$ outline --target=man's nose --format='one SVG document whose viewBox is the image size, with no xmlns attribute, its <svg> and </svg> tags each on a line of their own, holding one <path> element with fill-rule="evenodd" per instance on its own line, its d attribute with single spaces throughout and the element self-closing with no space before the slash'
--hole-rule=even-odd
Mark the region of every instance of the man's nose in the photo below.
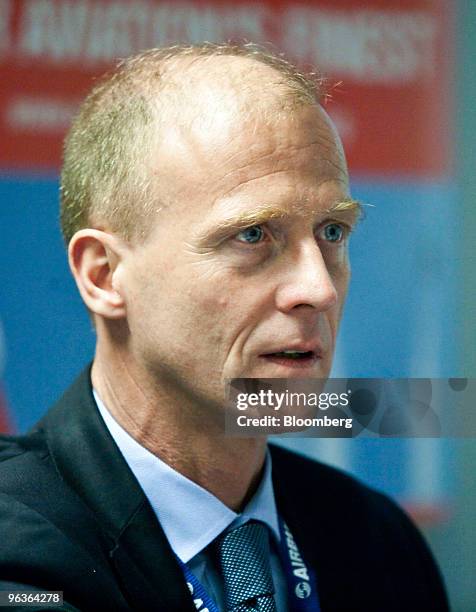
<svg viewBox="0 0 476 612">
<path fill-rule="evenodd" d="M 299 252 L 286 263 L 286 269 L 276 291 L 276 305 L 278 310 L 287 313 L 296 308 L 308 307 L 318 311 L 326 311 L 336 304 L 338 300 L 338 294 L 334 283 L 318 245 L 314 242 L 301 247 Z"/>
</svg>

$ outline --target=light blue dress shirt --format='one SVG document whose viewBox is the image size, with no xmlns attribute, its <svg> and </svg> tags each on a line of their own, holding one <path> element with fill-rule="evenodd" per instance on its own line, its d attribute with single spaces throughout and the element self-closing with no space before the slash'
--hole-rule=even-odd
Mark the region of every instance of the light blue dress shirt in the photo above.
<svg viewBox="0 0 476 612">
<path fill-rule="evenodd" d="M 267 524 L 271 534 L 270 540 L 271 548 L 270 562 L 275 591 L 275 599 L 278 612 L 288 612 L 286 580 L 279 552 L 280 531 L 271 475 L 271 455 L 267 453 L 263 477 L 254 495 L 242 512 L 238 514 L 226 506 L 215 496 L 174 469 L 141 445 L 124 430 L 112 416 L 94 390 L 94 396 L 100 413 L 110 433 L 149 501 L 175 554 L 185 563 L 218 605 L 220 611 L 226 612 L 223 584 L 207 547 L 221 533 L 237 527 L 253 519 Z"/>
</svg>

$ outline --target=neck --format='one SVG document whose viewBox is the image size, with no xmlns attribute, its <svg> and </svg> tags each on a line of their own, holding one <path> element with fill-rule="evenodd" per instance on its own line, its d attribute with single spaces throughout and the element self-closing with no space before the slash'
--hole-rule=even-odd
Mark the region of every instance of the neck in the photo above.
<svg viewBox="0 0 476 612">
<path fill-rule="evenodd" d="M 189 398 L 177 396 L 155 381 L 151 381 L 123 356 L 98 347 L 92 370 L 92 383 L 108 410 L 119 424 L 138 442 L 173 468 L 210 492 L 233 510 L 240 511 L 252 496 L 260 481 L 266 450 L 266 440 L 262 438 L 226 438 L 222 426 L 218 426 L 212 414 L 208 419 L 203 405 L 193 405 Z"/>
</svg>

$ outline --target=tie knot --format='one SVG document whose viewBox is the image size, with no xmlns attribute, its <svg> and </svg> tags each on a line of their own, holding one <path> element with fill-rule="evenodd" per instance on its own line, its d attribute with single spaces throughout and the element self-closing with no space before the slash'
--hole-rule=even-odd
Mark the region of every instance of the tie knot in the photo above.
<svg viewBox="0 0 476 612">
<path fill-rule="evenodd" d="M 272 602 L 274 590 L 270 567 L 269 556 L 270 551 L 268 530 L 264 524 L 251 521 L 219 537 L 216 543 L 216 548 L 218 555 L 218 562 L 224 581 L 226 601 L 229 610 L 249 601 L 255 601 L 262 596 Z M 263 609 L 275 610 L 274 607 L 263 606 Z"/>
</svg>

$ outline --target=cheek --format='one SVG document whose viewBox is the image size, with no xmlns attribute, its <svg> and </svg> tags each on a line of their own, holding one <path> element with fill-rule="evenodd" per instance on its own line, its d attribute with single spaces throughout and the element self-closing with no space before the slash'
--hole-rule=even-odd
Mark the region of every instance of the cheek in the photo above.
<svg viewBox="0 0 476 612">
<path fill-rule="evenodd" d="M 195 299 L 202 329 L 206 328 L 207 332 L 216 339 L 219 338 L 229 344 L 233 342 L 255 326 L 257 319 L 261 319 L 264 315 L 267 303 L 266 292 L 263 283 L 252 283 L 249 279 L 245 279 L 231 270 L 227 270 L 227 272 L 219 275 L 215 275 L 212 282 L 205 284 L 200 284 L 196 290 L 190 292 L 190 299 Z"/>
<path fill-rule="evenodd" d="M 204 333 L 215 339 L 226 337 L 236 326 L 241 304 L 238 296 L 231 285 L 225 282 L 225 278 L 208 285 L 200 284 L 190 290 L 188 294 L 189 310 L 191 317 Z"/>
<path fill-rule="evenodd" d="M 334 307 L 329 310 L 328 313 L 333 320 L 334 324 L 337 326 L 340 320 L 345 302 L 348 290 L 350 278 L 350 268 L 348 264 L 348 259 L 346 258 L 343 264 L 330 269 L 328 269 L 337 293 L 337 301 Z"/>
<path fill-rule="evenodd" d="M 347 251 L 343 251 L 340 261 L 336 262 L 331 262 L 328 266 L 328 270 L 338 294 L 340 300 L 344 300 L 347 293 L 350 277 L 350 266 Z"/>
<path fill-rule="evenodd" d="M 227 310 L 229 307 L 230 301 L 231 301 L 228 295 L 218 295 L 216 301 L 218 306 L 220 310 Z"/>
<path fill-rule="evenodd" d="M 211 317 L 215 316 L 222 312 L 230 310 L 233 306 L 239 303 L 239 295 L 243 290 L 243 284 L 232 269 L 219 267 L 216 262 L 203 262 L 203 264 L 192 270 L 188 270 L 187 277 L 192 281 L 188 283 L 187 294 L 189 300 L 194 301 Z"/>
<path fill-rule="evenodd" d="M 346 270 L 341 273 L 338 277 L 336 281 L 336 289 L 338 294 L 338 298 L 340 303 L 342 307 L 347 295 L 348 290 L 349 286 L 350 276 L 350 271 L 347 267 Z"/>
<path fill-rule="evenodd" d="M 194 301 L 208 314 L 212 317 L 224 311 L 227 311 L 233 302 L 233 299 L 230 295 L 230 291 L 223 291 L 223 283 L 217 283 L 216 287 L 200 287 L 190 291 L 189 295 L 189 299 Z"/>
</svg>

